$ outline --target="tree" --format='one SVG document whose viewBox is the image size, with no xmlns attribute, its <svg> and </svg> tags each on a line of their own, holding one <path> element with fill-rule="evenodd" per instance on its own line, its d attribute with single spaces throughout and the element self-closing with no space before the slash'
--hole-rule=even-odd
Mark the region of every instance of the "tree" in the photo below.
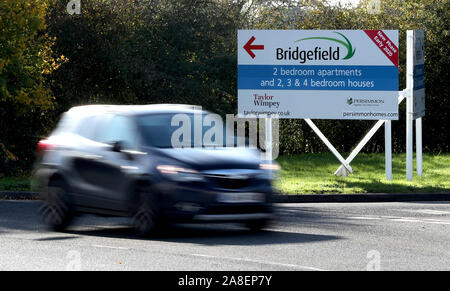
<svg viewBox="0 0 450 291">
<path fill-rule="evenodd" d="M 47 8 L 47 2 L 40 0 L 2 0 L 0 4 L 0 130 L 0 157 L 3 161 L 0 165 L 0 173 L 12 168 L 9 163 L 30 164 L 34 153 L 29 149 L 35 141 L 35 135 L 42 125 L 42 113 L 51 108 L 53 100 L 51 92 L 45 83 L 44 75 L 49 74 L 57 68 L 61 59 L 53 59 L 51 47 L 53 39 L 44 32 L 46 28 L 45 19 Z"/>
<path fill-rule="evenodd" d="M 231 1 L 174 1 L 133 1 L 125 0 L 109 1 L 85 0 L 82 4 L 81 15 L 69 15 L 64 12 L 64 6 L 54 0 L 49 17 L 49 33 L 57 38 L 55 51 L 68 57 L 69 61 L 49 77 L 61 112 L 76 104 L 97 103 L 143 104 L 150 103 L 183 103 L 200 104 L 209 109 L 222 110 L 224 114 L 234 111 L 235 104 L 236 78 L 235 36 L 240 12 L 238 6 Z"/>
</svg>

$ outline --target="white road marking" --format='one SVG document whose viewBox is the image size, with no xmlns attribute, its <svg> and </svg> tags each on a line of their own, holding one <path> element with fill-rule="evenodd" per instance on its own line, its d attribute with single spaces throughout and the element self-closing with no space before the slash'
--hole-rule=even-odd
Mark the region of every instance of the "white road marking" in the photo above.
<svg viewBox="0 0 450 291">
<path fill-rule="evenodd" d="M 401 218 L 397 219 L 392 219 L 399 222 L 413 222 L 418 223 L 423 222 L 423 221 L 415 219 L 405 218 Z"/>
<path fill-rule="evenodd" d="M 190 254 L 191 256 L 208 258 L 217 259 L 227 260 L 238 261 L 254 263 L 261 264 L 269 265 L 286 267 L 300 269 L 304 270 L 321 271 L 326 271 L 326 270 L 308 266 L 297 265 L 295 264 L 290 264 L 274 262 L 264 261 L 260 260 L 256 260 L 244 258 L 230 257 L 216 256 L 200 254 Z"/>
<path fill-rule="evenodd" d="M 413 213 L 417 213 L 435 215 L 450 215 L 450 211 L 446 211 L 430 209 L 395 209 L 396 211 L 400 211 Z"/>
<path fill-rule="evenodd" d="M 130 250 L 130 248 L 122 247 L 111 246 L 103 245 L 92 245 L 92 247 L 103 248 L 113 249 L 126 250 Z"/>
<path fill-rule="evenodd" d="M 346 217 L 350 219 L 366 220 L 380 220 L 383 218 L 379 217 L 373 217 L 365 216 L 367 217 L 361 216 L 357 216 L 353 217 Z"/>
<path fill-rule="evenodd" d="M 355 216 L 353 217 L 347 217 L 348 219 L 365 220 L 384 220 L 400 222 L 405 222 L 422 223 L 435 224 L 450 225 L 450 220 L 441 219 L 421 218 L 402 217 L 388 216 Z"/>
<path fill-rule="evenodd" d="M 447 222 L 441 221 L 430 221 L 425 223 L 434 224 L 439 224 L 450 225 L 450 221 L 445 221 Z"/>
</svg>

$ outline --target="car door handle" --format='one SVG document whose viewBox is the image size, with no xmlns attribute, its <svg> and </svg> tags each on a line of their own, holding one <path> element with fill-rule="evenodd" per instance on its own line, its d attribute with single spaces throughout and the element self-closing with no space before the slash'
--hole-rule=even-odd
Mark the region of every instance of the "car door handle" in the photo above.
<svg viewBox="0 0 450 291">
<path fill-rule="evenodd" d="M 80 156 L 85 159 L 93 161 L 95 160 L 99 160 L 103 158 L 103 156 L 99 155 L 94 155 L 87 154 Z"/>
</svg>

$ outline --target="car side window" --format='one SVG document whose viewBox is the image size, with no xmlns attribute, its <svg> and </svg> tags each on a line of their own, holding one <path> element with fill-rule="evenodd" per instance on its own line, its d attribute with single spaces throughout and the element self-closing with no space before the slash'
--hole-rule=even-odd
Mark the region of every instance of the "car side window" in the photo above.
<svg viewBox="0 0 450 291">
<path fill-rule="evenodd" d="M 78 133 L 79 135 L 91 140 L 94 139 L 95 130 L 96 120 L 96 116 L 89 116 L 85 118 L 84 118 L 78 128 Z"/>
<path fill-rule="evenodd" d="M 102 126 L 103 130 L 98 135 L 99 141 L 105 143 L 111 144 L 115 142 L 121 142 L 123 149 L 129 150 L 133 150 L 138 149 L 139 141 L 135 126 L 131 119 L 127 117 L 123 116 L 113 116 L 107 123 Z"/>
</svg>

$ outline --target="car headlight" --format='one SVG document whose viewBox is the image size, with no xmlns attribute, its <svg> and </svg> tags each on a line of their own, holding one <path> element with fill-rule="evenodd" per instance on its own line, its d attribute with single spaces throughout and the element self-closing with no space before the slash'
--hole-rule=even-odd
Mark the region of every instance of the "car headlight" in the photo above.
<svg viewBox="0 0 450 291">
<path fill-rule="evenodd" d="M 199 172 L 192 169 L 183 168 L 178 166 L 168 165 L 158 165 L 157 170 L 166 177 L 172 180 L 180 182 L 201 182 L 204 180 L 203 176 Z"/>
<path fill-rule="evenodd" d="M 278 164 L 274 163 L 261 163 L 259 166 L 260 169 L 263 170 L 279 171 L 280 170 L 280 166 Z"/>
<path fill-rule="evenodd" d="M 279 177 L 280 166 L 276 163 L 260 163 L 259 166 L 260 170 L 263 170 L 261 176 L 263 179 L 267 179 L 271 180 L 276 179 Z"/>
</svg>

